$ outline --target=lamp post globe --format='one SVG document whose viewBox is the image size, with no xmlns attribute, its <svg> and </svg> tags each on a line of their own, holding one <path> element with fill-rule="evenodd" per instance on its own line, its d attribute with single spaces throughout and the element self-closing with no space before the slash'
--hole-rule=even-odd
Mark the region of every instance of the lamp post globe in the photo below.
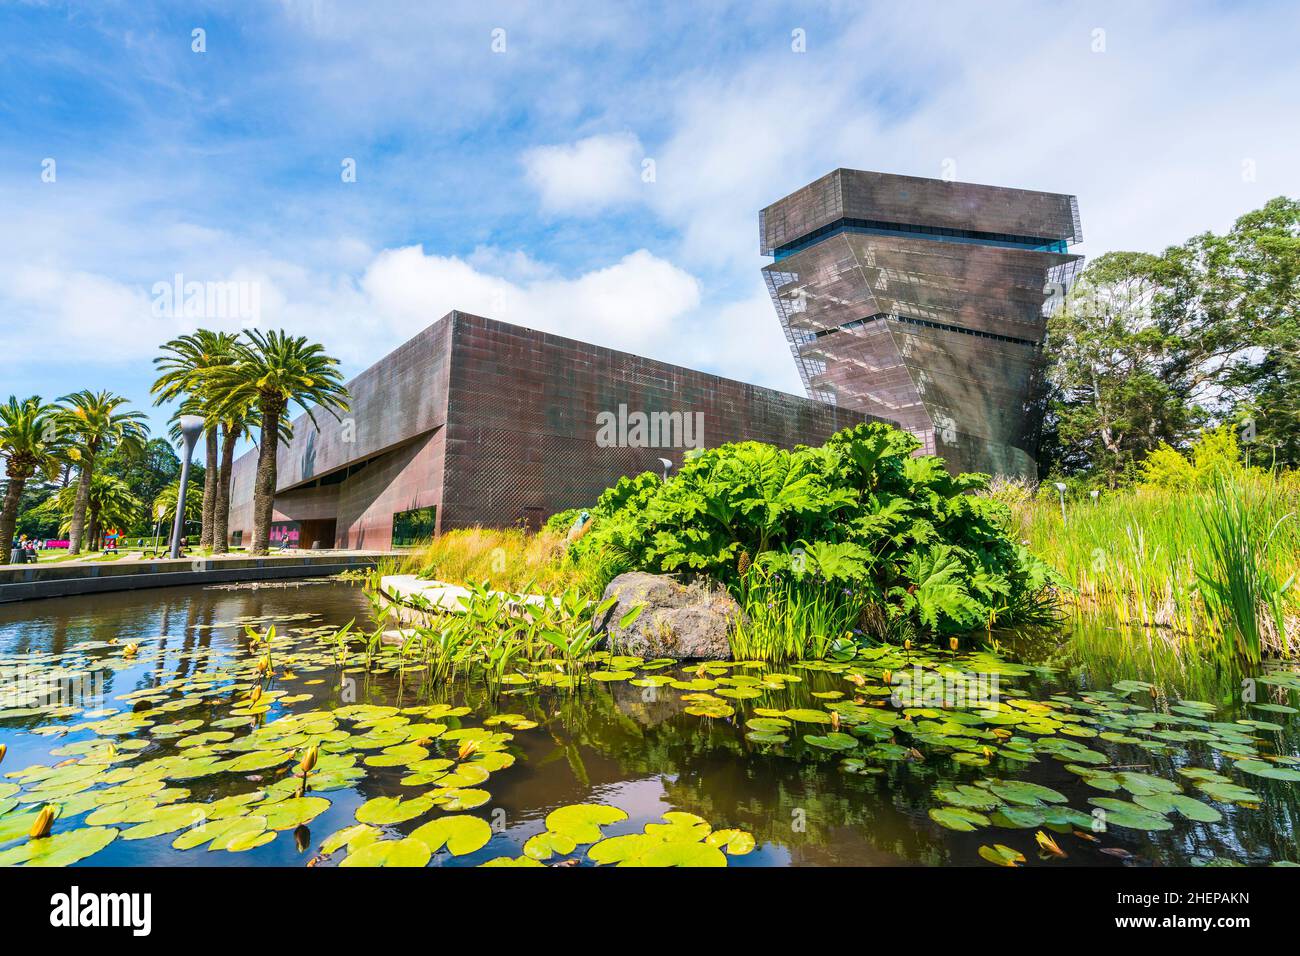
<svg viewBox="0 0 1300 956">
<path fill-rule="evenodd" d="M 196 415 L 181 415 L 179 421 L 183 445 L 182 469 L 178 490 L 176 509 L 170 552 L 170 557 L 174 559 L 180 556 L 181 540 L 191 458 L 196 442 L 204 427 L 204 418 Z"/>
</svg>

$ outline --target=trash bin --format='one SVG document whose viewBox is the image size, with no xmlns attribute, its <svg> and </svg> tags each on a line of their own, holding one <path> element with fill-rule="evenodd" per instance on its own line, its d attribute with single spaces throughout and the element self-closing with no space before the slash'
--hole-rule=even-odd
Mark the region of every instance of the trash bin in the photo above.
<svg viewBox="0 0 1300 956">
<path fill-rule="evenodd" d="M 26 563 L 26 552 L 20 548 L 14 548 L 10 550 L 9 562 L 12 564 L 17 564 Z"/>
</svg>

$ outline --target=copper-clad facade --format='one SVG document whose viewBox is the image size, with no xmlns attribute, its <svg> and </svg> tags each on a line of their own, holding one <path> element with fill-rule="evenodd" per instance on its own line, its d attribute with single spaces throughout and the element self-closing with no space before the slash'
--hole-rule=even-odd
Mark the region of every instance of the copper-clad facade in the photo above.
<svg viewBox="0 0 1300 956">
<path fill-rule="evenodd" d="M 762 270 L 803 382 L 813 398 L 895 421 L 918 436 L 927 452 L 943 455 L 952 469 L 1034 477 L 1042 397 L 1042 345 L 1047 315 L 1063 296 L 1081 260 L 1067 248 L 1081 239 L 1077 202 L 1073 196 L 844 169 L 837 170 L 760 212 L 760 250 L 776 260 Z"/>
<path fill-rule="evenodd" d="M 295 421 L 293 441 L 279 450 L 274 529 L 298 546 L 388 548 L 399 515 L 428 511 L 434 532 L 477 525 L 537 527 L 546 517 L 565 508 L 588 505 L 622 476 L 662 470 L 661 458 L 679 468 L 688 449 L 750 439 L 784 446 L 821 442 L 840 429 L 872 417 L 856 411 L 465 313 L 452 312 L 350 382 L 350 410 L 338 421 L 317 409 L 318 433 L 304 415 Z M 252 533 L 252 491 L 257 452 L 250 452 L 236 463 L 232 484 L 232 540 L 247 544 Z M 602 435 L 600 419 L 632 419 L 639 413 L 652 421 L 647 436 L 638 436 L 633 427 Z"/>
</svg>

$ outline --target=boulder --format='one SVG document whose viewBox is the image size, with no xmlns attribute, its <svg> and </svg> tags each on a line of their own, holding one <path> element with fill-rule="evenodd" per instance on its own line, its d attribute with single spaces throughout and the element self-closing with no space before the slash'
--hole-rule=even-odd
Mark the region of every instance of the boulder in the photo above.
<svg viewBox="0 0 1300 956">
<path fill-rule="evenodd" d="M 604 620 L 611 652 L 652 659 L 658 658 L 722 660 L 731 658 L 728 634 L 741 612 L 739 605 L 724 588 L 699 581 L 686 586 L 671 577 L 630 571 L 617 577 L 605 588 L 604 599 L 616 597 L 617 601 Z M 647 605 L 627 629 L 619 628 L 619 620 L 639 604 Z"/>
</svg>

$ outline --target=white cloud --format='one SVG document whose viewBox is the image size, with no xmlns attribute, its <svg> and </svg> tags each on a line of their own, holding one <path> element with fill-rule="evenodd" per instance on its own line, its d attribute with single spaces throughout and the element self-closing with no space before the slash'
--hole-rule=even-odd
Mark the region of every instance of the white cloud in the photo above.
<svg viewBox="0 0 1300 956">
<path fill-rule="evenodd" d="M 643 150 L 639 139 L 631 133 L 593 135 L 573 143 L 535 147 L 526 151 L 522 158 L 528 180 L 539 193 L 543 209 L 554 212 L 581 214 L 592 214 L 605 208 L 634 200 L 642 192 L 641 169 Z"/>
<path fill-rule="evenodd" d="M 417 245 L 373 253 L 358 278 L 347 272 L 313 269 L 299 263 L 269 258 L 234 264 L 221 275 L 184 273 L 185 282 L 240 282 L 256 289 L 259 328 L 283 328 L 321 341 L 355 371 L 363 368 L 452 310 L 456 309 L 590 342 L 676 361 L 680 360 L 682 336 L 694 334 L 683 320 L 700 309 L 700 284 L 690 273 L 641 249 L 611 264 L 567 278 L 520 252 L 481 249 L 471 259 L 427 254 Z M 199 326 L 236 329 L 253 323 L 229 310 L 221 315 L 158 315 L 152 290 L 103 276 L 32 264 L 0 280 L 0 310 L 12 318 L 6 334 L 7 353 L 13 363 L 46 362 L 56 353 L 60 362 L 148 362 L 161 342 Z"/>
<path fill-rule="evenodd" d="M 484 272 L 460 258 L 428 255 L 418 246 L 381 252 L 359 282 L 374 315 L 389 328 L 391 345 L 397 344 L 451 310 L 456 309 L 616 348 L 649 353 L 673 354 L 677 321 L 700 305 L 700 285 L 691 274 L 641 249 L 611 265 L 569 279 L 544 275 L 515 280 Z"/>
<path fill-rule="evenodd" d="M 278 116 L 314 117 L 328 104 L 330 129 L 290 122 L 285 141 L 199 136 L 183 154 L 152 148 L 170 113 L 137 101 L 150 122 L 135 139 L 172 163 L 147 172 L 110 154 L 38 192 L 0 182 L 8 228 L 0 233 L 0 346 L 17 371 L 56 377 L 47 393 L 96 383 L 78 363 L 132 362 L 126 374 L 144 381 L 156 343 L 181 329 L 149 319 L 149 287 L 178 271 L 202 280 L 246 277 L 261 283 L 262 322 L 314 336 L 359 370 L 453 307 L 798 392 L 796 371 L 759 278 L 757 211 L 838 165 L 936 177 L 949 157 L 962 180 L 1078 193 L 1089 256 L 1117 248 L 1157 250 L 1204 229 L 1219 229 L 1276 194 L 1300 195 L 1300 135 L 1293 90 L 1300 87 L 1296 13 L 1279 6 L 1265 15 L 1223 6 L 1189 12 L 1172 3 L 1045 6 L 1007 0 L 994 14 L 975 4 L 844 5 L 810 19 L 807 54 L 789 51 L 786 26 L 751 5 L 727 12 L 736 32 L 720 46 L 708 31 L 673 30 L 699 18 L 691 10 L 649 32 L 630 15 L 511 18 L 509 56 L 492 56 L 478 8 L 446 4 L 361 15 L 342 2 L 304 0 L 285 4 L 296 29 L 272 36 L 285 58 L 230 89 L 230 106 L 259 119 L 263 96 Z M 394 143 L 392 155 L 368 160 L 360 185 L 340 187 L 335 156 L 358 154 L 367 142 Z M 679 48 L 651 70 L 617 68 L 666 51 L 668 35 Z M 267 158 L 284 155 L 324 165 L 285 168 Z M 656 158 L 656 181 L 641 182 L 641 159 Z M 455 155 L 427 151 L 431 128 Z M 1106 29 L 1107 52 L 1093 54 L 1093 29 Z M 438 69 L 429 69 L 430 36 L 439 44 Z M 549 219 L 540 222 L 526 199 L 532 193 Z M 1255 160 L 1256 179 L 1242 178 L 1244 160 Z M 190 143 L 167 128 L 166 143 Z"/>
</svg>

